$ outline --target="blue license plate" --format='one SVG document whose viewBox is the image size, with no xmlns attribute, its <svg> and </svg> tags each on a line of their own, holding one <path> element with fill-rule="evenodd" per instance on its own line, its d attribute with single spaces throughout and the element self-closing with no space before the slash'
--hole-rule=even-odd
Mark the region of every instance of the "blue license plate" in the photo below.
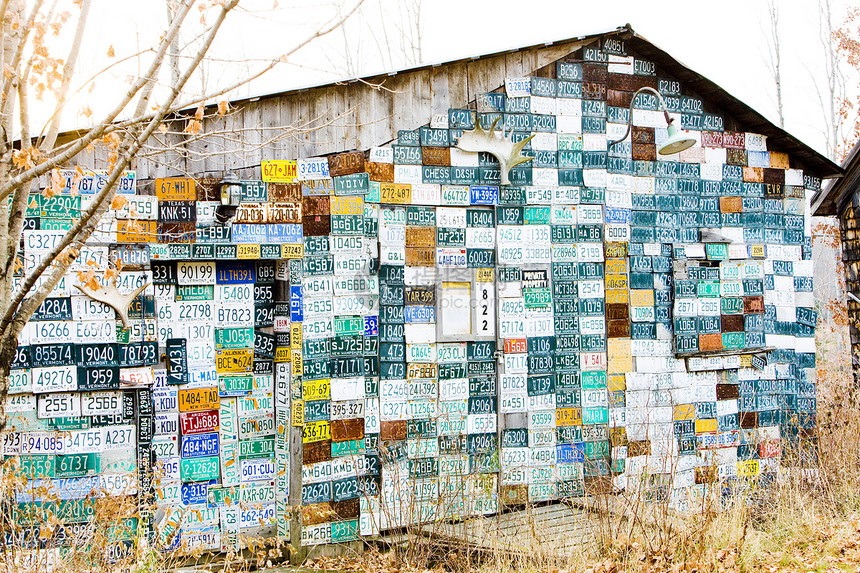
<svg viewBox="0 0 860 573">
<path fill-rule="evenodd" d="M 472 185 L 470 188 L 470 203 L 473 205 L 494 205 L 498 203 L 499 188 L 496 186 Z"/>
<path fill-rule="evenodd" d="M 270 225 L 254 224 L 241 224 L 237 223 L 232 225 L 231 234 L 232 243 L 242 243 L 257 244 L 271 242 L 267 238 L 267 227 Z"/>
<path fill-rule="evenodd" d="M 208 489 L 210 482 L 198 482 L 194 483 L 183 483 L 181 486 L 181 500 L 183 505 L 193 505 L 205 503 L 208 503 Z"/>
<path fill-rule="evenodd" d="M 298 224 L 270 224 L 266 225 L 266 240 L 261 242 L 276 243 L 301 244 L 303 240 L 302 233 L 302 225 Z"/>
<path fill-rule="evenodd" d="M 183 436 L 182 440 L 181 453 L 181 458 L 189 458 L 215 456 L 219 455 L 219 437 L 218 433 L 207 433 L 205 434 L 196 434 Z"/>
<path fill-rule="evenodd" d="M 436 320 L 435 307 L 431 306 L 413 305 L 407 305 L 405 308 L 405 323 L 435 323 Z"/>
<path fill-rule="evenodd" d="M 301 286 L 290 286 L 290 306 L 291 322 L 303 322 L 303 295 Z"/>
<path fill-rule="evenodd" d="M 379 334 L 378 329 L 378 317 L 374 315 L 375 316 L 364 316 L 364 336 L 376 336 Z"/>
<path fill-rule="evenodd" d="M 232 261 L 228 262 L 218 262 L 216 270 L 216 284 L 237 284 L 254 283 L 256 278 L 255 265 L 253 261 Z"/>
</svg>

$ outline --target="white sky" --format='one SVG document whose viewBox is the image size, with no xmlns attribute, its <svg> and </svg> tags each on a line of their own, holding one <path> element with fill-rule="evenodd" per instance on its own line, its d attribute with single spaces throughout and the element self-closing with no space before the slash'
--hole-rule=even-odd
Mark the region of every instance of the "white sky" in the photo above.
<svg viewBox="0 0 860 573">
<path fill-rule="evenodd" d="M 423 0 L 421 7 L 422 48 L 425 64 L 610 30 L 629 22 L 635 31 L 699 73 L 712 80 L 775 122 L 776 112 L 773 84 L 766 65 L 768 20 L 766 0 L 722 0 L 715 2 L 680 0 L 527 0 Z M 238 95 L 261 94 L 330 82 L 345 77 L 349 68 L 363 75 L 404 67 L 405 59 L 396 45 L 393 57 L 378 46 L 387 40 L 399 44 L 407 0 L 367 0 L 360 15 L 352 19 L 345 28 L 316 41 Z M 306 36 L 343 5 L 351 5 L 356 0 L 280 0 L 273 10 L 274 0 L 243 0 L 240 6 L 247 8 L 223 29 L 213 54 L 226 60 L 251 60 L 237 66 L 210 64 L 206 70 L 206 85 L 211 88 L 253 68 L 255 60 L 276 57 Z M 783 88 L 786 129 L 814 148 L 824 153 L 821 105 L 813 82 L 822 80 L 823 50 L 818 27 L 819 0 L 779 0 L 783 69 Z M 164 0 L 94 0 L 92 20 L 81 58 L 81 69 L 91 74 L 105 65 L 107 46 L 112 44 L 119 56 L 145 45 L 164 25 L 166 10 Z M 87 103 L 98 117 L 98 106 L 107 104 L 117 82 L 137 70 L 136 64 L 100 81 Z M 858 3 L 850 0 L 832 0 L 835 22 L 841 23 L 848 8 Z M 192 39 L 198 17 L 196 12 L 187 27 L 186 39 Z M 89 123 L 70 111 L 65 123 Z M 83 107 L 82 102 L 73 102 L 73 111 Z M 203 82 L 198 79 L 192 87 L 199 90 Z"/>
</svg>

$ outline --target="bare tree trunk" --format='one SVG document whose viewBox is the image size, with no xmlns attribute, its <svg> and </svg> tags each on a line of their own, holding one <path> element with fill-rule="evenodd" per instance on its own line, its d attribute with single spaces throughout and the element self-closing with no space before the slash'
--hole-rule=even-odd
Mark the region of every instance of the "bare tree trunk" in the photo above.
<svg viewBox="0 0 860 573">
<path fill-rule="evenodd" d="M 839 66 L 839 62 L 833 40 L 834 30 L 831 0 L 819 0 L 819 37 L 824 53 L 824 71 L 826 82 L 823 88 L 818 82 L 814 80 L 822 108 L 826 140 L 826 151 L 828 157 L 835 159 L 839 146 L 841 120 L 839 107 L 839 102 L 844 96 L 844 77 Z"/>
<path fill-rule="evenodd" d="M 766 36 L 769 50 L 767 63 L 772 79 L 774 83 L 777 112 L 778 124 L 781 128 L 784 127 L 784 113 L 781 80 L 781 51 L 779 25 L 779 11 L 778 6 L 775 0 L 768 0 L 767 6 L 769 21 L 769 32 Z"/>
</svg>

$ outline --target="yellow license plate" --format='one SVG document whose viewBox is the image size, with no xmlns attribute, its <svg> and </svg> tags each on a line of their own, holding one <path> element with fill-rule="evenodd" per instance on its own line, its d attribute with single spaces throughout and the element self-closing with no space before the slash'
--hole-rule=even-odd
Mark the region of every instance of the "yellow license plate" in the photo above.
<svg viewBox="0 0 860 573">
<path fill-rule="evenodd" d="M 216 351 L 216 369 L 219 374 L 224 373 L 240 373 L 253 371 L 253 349 L 224 349 Z"/>
<path fill-rule="evenodd" d="M 321 421 L 303 425 L 302 434 L 303 443 L 309 443 L 323 441 L 331 439 L 330 424 L 328 421 Z"/>
<path fill-rule="evenodd" d="M 218 409 L 220 405 L 219 395 L 217 387 L 207 387 L 203 388 L 182 389 L 178 390 L 179 409 L 181 412 L 201 410 L 209 410 Z"/>
</svg>

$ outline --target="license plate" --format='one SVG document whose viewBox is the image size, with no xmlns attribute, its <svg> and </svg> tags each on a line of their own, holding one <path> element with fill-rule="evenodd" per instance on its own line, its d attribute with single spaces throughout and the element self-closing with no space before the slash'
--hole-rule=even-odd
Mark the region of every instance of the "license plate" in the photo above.
<svg viewBox="0 0 860 573">
<path fill-rule="evenodd" d="M 54 461 L 54 477 L 80 477 L 100 472 L 99 456 L 95 453 L 89 453 L 85 454 L 57 455 Z"/>
<path fill-rule="evenodd" d="M 274 456 L 275 444 L 274 438 L 264 438 L 253 440 L 239 442 L 240 449 L 239 454 L 240 458 L 269 458 Z"/>
<path fill-rule="evenodd" d="M 330 424 L 328 421 L 319 421 L 321 422 L 306 423 L 302 430 L 303 443 L 312 443 L 331 439 Z"/>
<path fill-rule="evenodd" d="M 334 402 L 330 402 L 330 416 L 331 420 L 341 420 L 363 418 L 365 411 L 365 404 L 364 400 L 354 400 L 356 401 Z"/>
<path fill-rule="evenodd" d="M 207 481 L 219 478 L 219 456 L 215 456 L 196 458 L 182 459 L 180 465 L 180 473 L 182 481 Z"/>
<path fill-rule="evenodd" d="M 83 393 L 81 396 L 81 415 L 86 416 L 123 414 L 123 396 L 122 392 L 110 391 L 103 391 L 101 392 L 95 392 Z"/>
<path fill-rule="evenodd" d="M 180 425 L 182 434 L 196 434 L 214 432 L 218 430 L 219 424 L 219 413 L 217 409 L 210 411 L 202 411 L 184 412 L 179 414 Z"/>
<path fill-rule="evenodd" d="M 275 434 L 275 420 L 273 415 L 270 414 L 266 415 L 244 418 L 239 418 L 239 439 L 244 440 L 270 436 Z"/>
<path fill-rule="evenodd" d="M 38 396 L 37 405 L 38 418 L 43 419 L 65 417 L 77 417 L 81 416 L 81 398 L 80 394 L 69 392 L 64 392 L 60 393 L 52 393 Z"/>
<path fill-rule="evenodd" d="M 218 433 L 206 433 L 204 434 L 197 434 L 182 436 L 181 458 L 190 458 L 217 456 L 219 453 L 219 437 Z"/>
<path fill-rule="evenodd" d="M 239 528 L 244 529 L 259 528 L 268 524 L 275 523 L 275 518 L 276 503 L 271 503 L 258 507 L 251 507 L 243 508 L 240 514 Z"/>
<path fill-rule="evenodd" d="M 247 348 L 243 349 L 225 349 L 216 351 L 216 368 L 219 373 L 240 373 L 253 371 L 253 350 Z"/>
<path fill-rule="evenodd" d="M 180 285 L 214 285 L 216 281 L 215 266 L 215 262 L 179 262 L 177 265 L 177 283 Z"/>
<path fill-rule="evenodd" d="M 276 473 L 276 464 L 274 458 L 252 458 L 240 460 L 241 472 L 241 482 L 248 482 L 263 481 L 274 480 Z"/>
<path fill-rule="evenodd" d="M 180 412 L 184 412 L 196 410 L 213 410 L 219 408 L 219 396 L 217 387 L 206 387 L 204 388 L 180 389 L 178 393 L 179 405 Z"/>
</svg>

